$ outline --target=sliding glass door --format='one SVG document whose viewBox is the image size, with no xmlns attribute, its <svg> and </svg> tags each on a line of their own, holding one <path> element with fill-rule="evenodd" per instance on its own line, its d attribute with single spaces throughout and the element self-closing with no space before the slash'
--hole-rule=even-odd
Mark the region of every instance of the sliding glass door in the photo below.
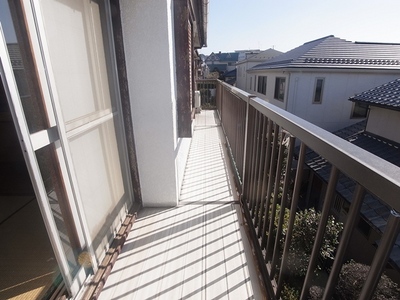
<svg viewBox="0 0 400 300">
<path fill-rule="evenodd" d="M 64 280 L 72 296 L 78 292 L 89 274 L 95 272 L 120 223 L 133 202 L 126 157 L 126 148 L 112 42 L 110 11 L 107 1 L 83 0 L 34 0 L 30 1 L 8 1 L 0 4 L 8 9 L 8 17 L 0 16 L 5 35 L 1 42 L 2 77 L 7 82 L 8 96 L 34 187 L 50 239 Z"/>
</svg>

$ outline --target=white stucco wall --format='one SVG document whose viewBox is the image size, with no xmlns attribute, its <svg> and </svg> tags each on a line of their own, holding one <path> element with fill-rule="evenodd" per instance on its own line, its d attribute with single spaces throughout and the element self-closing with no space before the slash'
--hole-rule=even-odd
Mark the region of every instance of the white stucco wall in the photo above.
<svg viewBox="0 0 400 300">
<path fill-rule="evenodd" d="M 254 75 L 257 75 L 257 82 L 255 91 L 247 91 L 253 94 L 262 99 L 281 108 L 282 109 L 286 109 L 286 106 L 288 94 L 289 81 L 289 77 L 288 73 L 284 71 L 279 71 L 269 72 L 261 71 L 263 72 L 250 73 L 253 78 L 253 89 L 254 87 Z M 275 82 L 277 77 L 281 77 L 286 78 L 285 93 L 284 101 L 279 101 L 281 100 L 274 99 L 275 86 Z M 258 84 L 258 76 L 267 76 L 267 82 L 266 95 L 257 92 Z"/>
<path fill-rule="evenodd" d="M 335 131 L 360 121 L 360 119 L 352 119 L 351 116 L 353 103 L 347 99 L 354 95 L 365 91 L 399 77 L 400 73 L 394 74 L 383 73 L 376 71 L 375 73 L 371 72 L 307 72 L 291 72 L 290 77 L 290 83 L 287 108 L 288 111 L 317 125 L 329 131 Z M 316 78 L 325 78 L 324 86 L 323 90 L 322 103 L 318 104 L 313 103 L 313 100 Z"/>
<path fill-rule="evenodd" d="M 247 69 L 248 70 L 256 65 L 260 63 L 261 62 L 255 62 L 247 61 L 237 65 L 237 68 L 241 68 L 241 76 L 237 76 L 236 85 L 238 88 L 242 90 L 250 93 L 254 91 L 250 91 L 250 78 L 255 76 L 247 73 Z M 254 89 L 254 78 L 253 77 L 252 82 L 253 87 Z M 240 72 L 236 73 L 239 74 L 239 73 Z"/>
<path fill-rule="evenodd" d="M 173 25 L 173 8 L 171 0 L 126 0 L 121 3 L 122 22 L 130 97 L 140 180 L 143 202 L 143 206 L 177 206 L 184 168 L 191 139 L 177 139 L 176 120 L 176 94 Z"/>
<path fill-rule="evenodd" d="M 267 76 L 267 96 L 250 90 L 250 92 L 265 100 L 329 131 L 335 131 L 360 121 L 360 119 L 351 119 L 352 107 L 353 103 L 347 99 L 352 96 L 400 77 L 400 72 L 385 73 L 381 71 L 368 72 L 362 71 L 355 72 L 341 71 L 333 71 L 323 70 L 318 72 L 307 70 L 295 71 L 291 70 L 289 71 L 263 70 L 265 71 L 251 72 L 250 75 Z M 274 100 L 275 77 L 286 77 L 286 90 L 284 102 Z M 316 78 L 325 78 L 322 100 L 320 104 L 313 103 L 313 100 Z"/>
<path fill-rule="evenodd" d="M 244 63 L 237 64 L 236 67 L 237 71 L 236 86 L 237 87 L 240 89 L 245 91 L 246 85 L 246 76 L 247 62 L 242 62 Z"/>
<path fill-rule="evenodd" d="M 400 143 L 400 136 L 398 132 L 399 131 L 400 117 L 400 111 L 396 111 L 379 107 L 371 106 L 370 109 L 367 126 L 366 129 L 367 131 L 393 141 Z"/>
</svg>

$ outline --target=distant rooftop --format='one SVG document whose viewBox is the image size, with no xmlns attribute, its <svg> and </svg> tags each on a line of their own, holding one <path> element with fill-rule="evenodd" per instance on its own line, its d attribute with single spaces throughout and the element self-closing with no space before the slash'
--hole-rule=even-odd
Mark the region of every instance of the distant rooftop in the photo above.
<svg viewBox="0 0 400 300">
<path fill-rule="evenodd" d="M 353 101 L 357 101 L 366 103 L 370 105 L 383 107 L 394 110 L 400 110 L 400 78 L 361 93 L 349 98 L 349 100 Z"/>
<path fill-rule="evenodd" d="M 328 68 L 385 69 L 400 69 L 400 44 L 357 42 L 348 41 L 330 35 L 319 39 L 308 42 L 266 62 L 253 67 L 252 70 L 272 69 L 283 68 Z"/>
<path fill-rule="evenodd" d="M 234 62 L 238 61 L 239 55 L 239 53 L 237 52 L 233 52 L 221 53 L 223 52 L 215 53 L 213 52 L 207 57 L 205 61 L 206 63 L 215 62 Z"/>
<path fill-rule="evenodd" d="M 259 62 L 261 63 L 266 62 L 266 61 L 278 56 L 278 55 L 282 55 L 282 52 L 271 48 L 266 50 L 265 50 L 258 53 L 247 53 L 245 59 L 238 61 L 237 64 L 238 65 L 248 62 Z"/>
</svg>

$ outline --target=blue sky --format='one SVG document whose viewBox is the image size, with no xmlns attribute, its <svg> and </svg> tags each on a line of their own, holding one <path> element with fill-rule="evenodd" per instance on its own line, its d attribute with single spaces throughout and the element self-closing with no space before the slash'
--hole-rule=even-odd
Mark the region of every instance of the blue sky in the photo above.
<svg viewBox="0 0 400 300">
<path fill-rule="evenodd" d="M 209 0 L 208 29 L 207 47 L 200 50 L 200 53 L 207 54 L 220 51 L 225 52 L 237 50 L 274 48 L 280 51 L 285 52 L 309 41 L 330 35 L 351 41 L 383 42 L 400 43 L 400 0 L 302 0 L 273 1 L 269 0 Z"/>
</svg>

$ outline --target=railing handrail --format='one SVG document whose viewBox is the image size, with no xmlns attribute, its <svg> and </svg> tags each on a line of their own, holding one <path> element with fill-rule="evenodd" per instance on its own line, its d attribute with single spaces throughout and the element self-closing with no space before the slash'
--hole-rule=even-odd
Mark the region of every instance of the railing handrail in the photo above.
<svg viewBox="0 0 400 300">
<path fill-rule="evenodd" d="M 216 102 L 222 125 L 226 138 L 232 165 L 235 169 L 241 195 L 241 203 L 246 220 L 249 225 L 251 237 L 263 282 L 271 299 L 279 299 L 281 295 L 287 293 L 287 288 L 291 288 L 300 293 L 300 300 L 305 300 L 309 294 L 318 260 L 322 258 L 321 253 L 330 216 L 334 207 L 338 184 L 348 186 L 338 178 L 341 172 L 355 182 L 353 191 L 348 191 L 351 195 L 350 208 L 346 214 L 343 233 L 339 239 L 340 224 L 336 222 L 337 227 L 331 233 L 338 236 L 332 239 L 328 257 L 323 256 L 323 260 L 332 263 L 332 271 L 327 271 L 328 279 L 323 289 L 323 299 L 329 299 L 335 294 L 341 268 L 345 262 L 346 252 L 362 211 L 365 190 L 378 198 L 392 209 L 390 213 L 385 211 L 386 224 L 379 223 L 379 230 L 382 234 L 359 299 L 372 299 L 383 271 L 389 259 L 400 230 L 400 201 L 396 201 L 400 191 L 400 168 L 393 164 L 345 140 L 262 99 L 219 81 L 217 85 Z M 308 255 L 308 266 L 302 266 L 307 261 L 297 261 L 293 263 L 292 237 L 295 231 L 294 227 L 299 206 L 320 208 L 317 230 L 312 240 L 312 251 L 299 245 L 294 257 Z M 321 168 L 325 168 L 324 173 L 330 169 L 330 175 L 326 180 L 325 190 L 312 189 L 315 183 L 324 184 L 311 173 L 304 179 L 307 147 L 320 156 Z M 289 274 L 295 274 L 303 278 L 301 290 L 297 283 L 287 281 Z M 297 162 L 294 163 L 293 150 L 296 138 L 301 142 Z M 282 229 L 287 209 L 289 213 L 286 231 Z M 307 195 L 301 191 L 303 185 L 307 184 Z M 335 242 L 338 247 L 336 253 L 332 253 Z M 278 207 L 284 208 L 279 211 L 279 220 L 277 220 Z M 297 170 L 295 175 L 291 170 L 294 166 Z M 314 199 L 308 198 L 314 192 Z M 282 245 L 282 236 L 284 232 L 285 237 Z M 304 279 L 302 274 L 307 267 Z M 283 167 L 285 171 L 282 178 Z"/>
<path fill-rule="evenodd" d="M 363 186 L 371 193 L 378 197 L 390 207 L 400 213 L 400 171 L 399 167 L 345 140 L 315 125 L 260 98 L 220 81 L 224 87 L 244 101 L 249 100 L 249 104 L 300 140 L 313 150 L 317 149 L 317 153 L 329 162 L 334 165 L 342 172 Z"/>
</svg>

